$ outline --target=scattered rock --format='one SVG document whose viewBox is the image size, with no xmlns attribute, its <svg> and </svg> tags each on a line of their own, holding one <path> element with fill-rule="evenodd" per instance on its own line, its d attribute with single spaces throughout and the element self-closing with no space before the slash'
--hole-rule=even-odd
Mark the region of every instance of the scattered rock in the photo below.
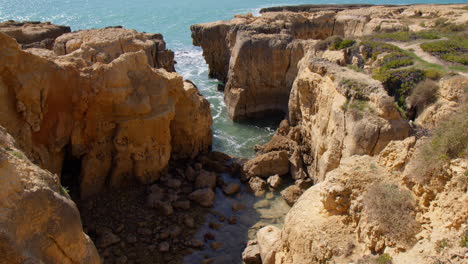
<svg viewBox="0 0 468 264">
<path fill-rule="evenodd" d="M 211 188 L 206 188 L 204 189 L 200 189 L 193 192 L 188 196 L 189 199 L 196 202 L 202 206 L 205 207 L 212 207 L 214 203 L 215 195 Z"/>
<path fill-rule="evenodd" d="M 196 178 L 196 171 L 190 166 L 188 166 L 185 171 L 185 177 L 188 181 L 193 182 Z"/>
<path fill-rule="evenodd" d="M 163 243 L 160 243 L 158 248 L 160 252 L 168 252 L 170 248 L 170 247 L 169 243 L 165 242 L 161 242 Z"/>
<path fill-rule="evenodd" d="M 137 242 L 137 240 L 136 236 L 132 235 L 129 235 L 127 238 L 127 242 L 132 244 Z"/>
<path fill-rule="evenodd" d="M 240 190 L 240 185 L 236 183 L 232 183 L 225 185 L 223 188 L 223 192 L 227 195 L 233 195 L 239 192 Z"/>
<path fill-rule="evenodd" d="M 209 225 L 210 228 L 216 230 L 218 230 L 221 226 L 221 224 L 216 222 L 210 222 Z"/>
<path fill-rule="evenodd" d="M 274 176 L 270 176 L 267 181 L 270 186 L 275 189 L 279 187 L 281 185 L 282 181 L 281 177 L 278 175 L 272 175 Z"/>
<path fill-rule="evenodd" d="M 236 212 L 240 211 L 245 209 L 245 205 L 241 203 L 237 202 L 236 202 L 232 204 L 232 210 Z"/>
<path fill-rule="evenodd" d="M 188 242 L 187 241 L 187 246 L 189 246 L 195 248 L 203 248 L 204 244 L 204 242 L 200 240 L 194 238 L 192 239 Z"/>
<path fill-rule="evenodd" d="M 299 187 L 295 185 L 291 185 L 282 191 L 281 194 L 283 198 L 286 202 L 288 205 L 292 206 L 302 194 L 303 192 L 303 190 L 299 188 Z"/>
<path fill-rule="evenodd" d="M 259 208 L 266 208 L 270 206 L 270 201 L 265 199 L 263 199 L 259 201 L 254 204 L 254 208 L 258 209 Z"/>
<path fill-rule="evenodd" d="M 195 227 L 195 222 L 193 218 L 189 216 L 186 216 L 184 219 L 184 223 L 187 227 L 191 228 Z"/>
<path fill-rule="evenodd" d="M 143 236 L 150 236 L 152 235 L 152 231 L 150 229 L 146 228 L 138 228 L 137 231 L 137 233 Z"/>
<path fill-rule="evenodd" d="M 237 218 L 236 216 L 232 216 L 228 218 L 228 224 L 233 225 L 237 223 Z"/>
<path fill-rule="evenodd" d="M 111 230 L 107 228 L 104 228 L 98 232 L 98 235 L 97 246 L 101 248 L 106 248 L 111 245 L 118 243 L 121 241 L 119 237 L 111 232 Z"/>
<path fill-rule="evenodd" d="M 265 154 L 260 155 L 248 161 L 244 164 L 243 169 L 248 175 L 255 176 L 265 178 L 271 175 L 284 175 L 288 173 L 290 168 L 287 151 L 273 151 Z"/>
<path fill-rule="evenodd" d="M 205 170 L 201 170 L 200 174 L 197 177 L 195 182 L 195 186 L 197 189 L 206 188 L 210 188 L 212 189 L 216 187 L 216 184 L 217 176 L 215 173 L 209 172 Z"/>
<path fill-rule="evenodd" d="M 169 188 L 171 188 L 176 189 L 180 187 L 182 183 L 180 180 L 176 179 L 169 179 L 166 184 Z"/>
<path fill-rule="evenodd" d="M 250 187 L 253 191 L 256 196 L 262 196 L 264 195 L 267 188 L 267 184 L 266 181 L 258 177 L 252 177 L 251 179 L 250 177 L 249 183 L 248 181 Z"/>
<path fill-rule="evenodd" d="M 222 243 L 220 242 L 212 242 L 210 245 L 212 249 L 216 251 L 220 249 L 222 247 Z"/>
<path fill-rule="evenodd" d="M 205 234 L 204 237 L 205 241 L 212 240 L 216 239 L 215 238 L 215 235 L 209 232 Z"/>
<path fill-rule="evenodd" d="M 173 208 L 170 203 L 160 201 L 156 201 L 154 204 L 154 208 L 158 210 L 163 214 L 166 216 L 172 215 L 174 211 L 173 212 Z"/>
<path fill-rule="evenodd" d="M 242 254 L 242 260 L 243 260 L 245 264 L 262 264 L 262 263 L 260 255 L 260 249 L 258 245 L 256 240 L 252 241 L 249 241 L 246 248 L 244 250 Z"/>
<path fill-rule="evenodd" d="M 186 200 L 182 201 L 177 201 L 172 203 L 173 207 L 179 209 L 186 210 L 190 209 L 190 201 Z"/>
<path fill-rule="evenodd" d="M 313 185 L 313 180 L 309 178 L 305 179 L 300 179 L 295 181 L 295 185 L 302 189 L 303 190 L 305 190 L 309 188 Z"/>
</svg>

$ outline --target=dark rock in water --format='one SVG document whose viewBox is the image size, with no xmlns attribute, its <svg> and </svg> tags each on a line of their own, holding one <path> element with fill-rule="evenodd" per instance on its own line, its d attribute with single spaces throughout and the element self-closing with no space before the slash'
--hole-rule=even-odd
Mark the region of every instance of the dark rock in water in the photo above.
<svg viewBox="0 0 468 264">
<path fill-rule="evenodd" d="M 182 201 L 177 201 L 172 203 L 172 204 L 174 208 L 186 210 L 190 209 L 190 201 L 186 200 Z"/>
<path fill-rule="evenodd" d="M 262 196 L 264 195 L 267 188 L 267 184 L 266 181 L 258 177 L 252 177 L 251 179 L 250 177 L 249 184 L 250 188 L 251 188 L 256 196 Z"/>
<path fill-rule="evenodd" d="M 214 203 L 215 195 L 213 191 L 209 188 L 204 188 L 206 189 L 200 189 L 195 191 L 190 194 L 188 198 L 196 202 L 202 206 L 205 207 L 212 207 Z"/>
<path fill-rule="evenodd" d="M 274 176 L 270 176 L 267 181 L 270 186 L 275 189 L 279 187 L 281 185 L 282 181 L 281 177 L 278 175 L 272 175 Z"/>
<path fill-rule="evenodd" d="M 241 187 L 240 186 L 239 184 L 235 183 L 231 183 L 226 185 L 223 187 L 223 192 L 227 195 L 233 195 L 239 192 Z"/>
<path fill-rule="evenodd" d="M 197 189 L 206 188 L 210 188 L 212 189 L 216 187 L 217 176 L 215 173 L 209 172 L 205 170 L 201 170 L 200 174 L 197 177 L 195 182 L 195 186 Z"/>
</svg>

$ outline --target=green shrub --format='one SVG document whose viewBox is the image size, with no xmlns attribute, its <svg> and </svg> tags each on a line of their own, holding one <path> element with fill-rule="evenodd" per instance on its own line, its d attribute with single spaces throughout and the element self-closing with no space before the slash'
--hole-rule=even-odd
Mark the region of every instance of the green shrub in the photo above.
<svg viewBox="0 0 468 264">
<path fill-rule="evenodd" d="M 445 74 L 441 71 L 434 69 L 425 69 L 424 72 L 426 78 L 432 80 L 436 81 L 437 80 L 441 79 L 444 75 Z"/>
<path fill-rule="evenodd" d="M 344 92 L 346 97 L 349 98 L 353 98 L 361 100 L 368 100 L 368 96 L 366 92 L 367 85 L 358 81 L 354 79 L 345 79 L 340 81 L 340 85 L 344 88 L 345 92 Z"/>
<path fill-rule="evenodd" d="M 428 31 L 413 32 L 407 31 L 400 31 L 388 33 L 380 33 L 372 35 L 366 38 L 373 40 L 378 41 L 391 41 L 406 42 L 418 39 L 438 39 L 441 37 L 436 32 L 428 30 Z"/>
<path fill-rule="evenodd" d="M 391 70 L 387 70 L 384 68 L 379 68 L 373 71 L 373 78 L 382 82 L 389 95 L 394 97 L 396 101 L 401 108 L 406 109 L 406 99 L 409 94 L 414 87 L 421 81 L 425 78 L 424 71 L 414 68 L 410 68 Z"/>
<path fill-rule="evenodd" d="M 468 231 L 465 231 L 462 236 L 460 242 L 460 246 L 463 247 L 468 247 Z"/>
<path fill-rule="evenodd" d="M 399 187 L 398 185 L 379 182 L 370 186 L 364 196 L 363 202 L 364 206 L 364 211 L 367 215 L 369 220 L 377 224 L 377 228 L 375 231 L 392 240 L 407 245 L 415 242 L 415 235 L 419 230 L 419 223 L 415 220 L 414 211 L 416 207 L 410 192 Z"/>
<path fill-rule="evenodd" d="M 421 113 L 423 110 L 425 108 L 436 101 L 437 97 L 438 85 L 433 81 L 429 80 L 425 80 L 417 84 L 411 93 L 407 100 L 408 107 L 415 109 L 417 113 Z"/>
<path fill-rule="evenodd" d="M 388 253 L 387 255 L 386 253 L 381 255 L 376 259 L 376 263 L 379 264 L 392 264 L 392 258 Z"/>
<path fill-rule="evenodd" d="M 347 39 L 338 39 L 340 40 L 332 43 L 331 44 L 329 48 L 331 50 L 339 50 L 347 48 L 353 46 L 356 42 L 355 40 Z"/>
<path fill-rule="evenodd" d="M 430 42 L 421 44 L 421 48 L 426 52 L 430 53 L 433 55 L 438 56 L 444 60 L 451 62 L 459 63 L 464 65 L 468 65 L 468 55 L 466 54 L 468 51 L 468 39 L 461 37 L 453 37 L 452 39 Z"/>
<path fill-rule="evenodd" d="M 401 52 L 402 50 L 396 46 L 387 43 L 375 41 L 364 41 L 359 45 L 363 47 L 362 48 L 363 54 L 366 59 L 372 58 L 372 60 L 375 60 L 379 54 L 381 54 L 385 52 L 390 52 L 388 53 L 395 52 Z"/>
<path fill-rule="evenodd" d="M 355 65 L 351 64 L 347 64 L 346 67 L 350 69 L 358 72 L 363 72 L 365 71 L 361 68 Z"/>
<path fill-rule="evenodd" d="M 447 61 L 461 64 L 466 65 L 468 65 L 468 55 L 463 53 L 451 53 L 447 54 L 443 54 L 440 56 L 443 60 Z"/>
<path fill-rule="evenodd" d="M 441 38 L 439 34 L 436 32 L 432 31 L 428 30 L 430 31 L 424 31 L 416 32 L 415 35 L 417 39 L 427 39 L 431 40 L 435 39 L 439 39 Z"/>
<path fill-rule="evenodd" d="M 314 47 L 317 50 L 325 51 L 326 50 L 334 43 L 341 42 L 342 40 L 343 39 L 338 36 L 331 36 L 327 38 L 316 43 Z"/>
<path fill-rule="evenodd" d="M 444 251 L 442 250 L 449 246 L 449 244 L 448 239 L 444 239 L 436 241 L 436 245 L 435 248 L 436 252 L 440 253 L 440 252 Z"/>
<path fill-rule="evenodd" d="M 394 52 L 384 57 L 381 63 L 380 67 L 384 68 L 384 70 L 400 68 L 401 67 L 412 65 L 414 63 L 413 59 L 409 56 L 405 55 L 404 53 L 398 52 Z"/>
</svg>

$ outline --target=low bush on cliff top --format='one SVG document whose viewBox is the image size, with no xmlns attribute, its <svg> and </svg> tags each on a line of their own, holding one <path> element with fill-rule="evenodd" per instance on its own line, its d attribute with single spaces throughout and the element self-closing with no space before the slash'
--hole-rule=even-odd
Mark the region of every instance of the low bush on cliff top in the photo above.
<svg viewBox="0 0 468 264">
<path fill-rule="evenodd" d="M 430 53 L 433 55 L 437 56 L 446 61 L 463 64 L 464 65 L 468 65 L 468 40 L 464 37 L 456 37 L 446 40 L 437 41 L 424 43 L 420 45 L 422 49 L 426 52 Z"/>
<path fill-rule="evenodd" d="M 395 184 L 381 183 L 380 182 L 372 185 L 365 194 L 363 200 L 365 213 L 366 213 L 370 222 L 376 225 L 375 231 L 381 235 L 395 242 L 407 245 L 412 244 L 415 240 L 415 236 L 419 230 L 419 224 L 415 219 L 415 204 L 410 192 L 401 188 Z"/>
<path fill-rule="evenodd" d="M 389 95 L 394 97 L 397 103 L 402 109 L 406 110 L 406 99 L 409 94 L 414 87 L 421 81 L 425 79 L 425 72 L 422 70 L 414 68 L 394 69 L 389 70 L 384 68 L 379 68 L 375 70 L 374 69 L 373 78 L 381 81 L 387 91 Z"/>
<path fill-rule="evenodd" d="M 370 59 L 375 60 L 379 54 L 386 52 L 390 53 L 395 52 L 402 52 L 402 50 L 396 46 L 394 45 L 382 42 L 368 40 L 360 43 L 361 49 L 364 57 L 367 59 L 372 58 Z"/>
<path fill-rule="evenodd" d="M 440 39 L 440 38 L 439 34 L 433 31 L 422 31 L 418 32 L 406 31 L 396 31 L 398 32 L 384 33 L 380 33 L 372 35 L 367 37 L 367 39 L 378 41 L 393 41 L 406 42 L 415 40 L 420 39 Z"/>
<path fill-rule="evenodd" d="M 333 50 L 339 50 L 353 46 L 356 42 L 355 40 L 347 39 L 342 39 L 341 37 L 337 36 L 332 36 L 320 41 L 315 45 L 315 49 L 324 51 L 328 49 Z"/>
<path fill-rule="evenodd" d="M 355 40 L 349 39 L 340 39 L 337 41 L 332 43 L 329 48 L 331 50 L 339 50 L 347 48 L 353 46 L 356 42 Z"/>
<path fill-rule="evenodd" d="M 466 114 L 468 111 L 468 104 L 464 98 L 465 101 L 456 114 L 452 115 L 450 119 L 439 124 L 432 132 L 432 136 L 425 143 L 420 154 L 415 159 L 417 163 L 413 174 L 412 172 L 413 177 L 417 183 L 424 184 L 429 183 L 433 175 L 439 174 L 441 168 L 451 160 L 458 158 L 468 158 L 468 117 Z"/>
<path fill-rule="evenodd" d="M 425 108 L 436 101 L 437 99 L 438 86 L 437 83 L 431 80 L 426 80 L 417 84 L 411 93 L 406 102 L 409 108 L 414 109 L 418 114 L 422 112 Z"/>
<path fill-rule="evenodd" d="M 385 56 L 379 66 L 385 70 L 394 69 L 406 66 L 412 65 L 415 63 L 414 62 L 413 58 L 401 52 L 393 52 L 388 55 Z"/>
</svg>

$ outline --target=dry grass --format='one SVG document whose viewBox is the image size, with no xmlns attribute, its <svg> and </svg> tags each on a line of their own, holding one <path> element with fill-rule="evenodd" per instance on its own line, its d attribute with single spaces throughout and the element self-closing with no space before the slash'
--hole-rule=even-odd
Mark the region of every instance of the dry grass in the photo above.
<svg viewBox="0 0 468 264">
<path fill-rule="evenodd" d="M 412 245 L 415 241 L 415 236 L 419 230 L 419 224 L 415 219 L 415 203 L 409 191 L 405 190 L 394 184 L 380 183 L 376 183 L 370 187 L 364 196 L 364 208 L 371 222 L 375 223 L 378 227 L 376 230 L 384 236 L 392 241 L 407 245 Z"/>
<path fill-rule="evenodd" d="M 417 84 L 413 89 L 410 95 L 407 99 L 406 104 L 407 102 L 407 107 L 411 109 L 415 109 L 419 115 L 425 108 L 433 103 L 437 100 L 437 92 L 439 88 L 436 82 L 430 80 L 426 80 Z"/>
</svg>

